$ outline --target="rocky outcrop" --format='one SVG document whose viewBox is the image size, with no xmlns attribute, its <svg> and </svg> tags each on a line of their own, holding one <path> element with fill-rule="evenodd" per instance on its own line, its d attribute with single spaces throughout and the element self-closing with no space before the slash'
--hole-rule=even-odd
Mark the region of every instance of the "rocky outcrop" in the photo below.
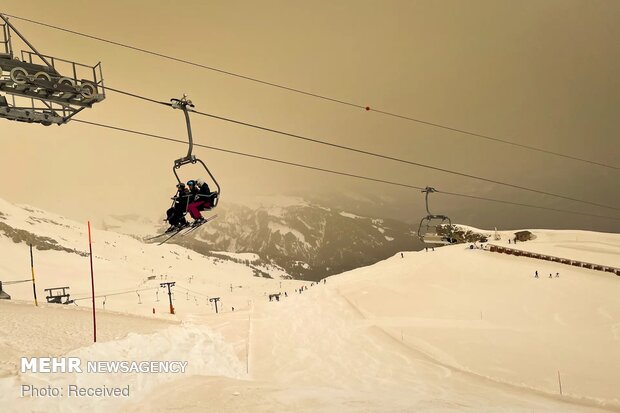
<svg viewBox="0 0 620 413">
<path fill-rule="evenodd" d="M 457 225 L 444 225 L 437 227 L 437 233 L 447 238 L 452 240 L 453 243 L 464 243 L 483 242 L 487 242 L 491 235 L 473 230 L 468 228 L 461 227 Z"/>
<path fill-rule="evenodd" d="M 519 231 L 515 233 L 515 237 L 518 241 L 522 242 L 532 240 L 536 238 L 536 236 L 532 233 L 529 231 L 524 231 Z"/>
</svg>

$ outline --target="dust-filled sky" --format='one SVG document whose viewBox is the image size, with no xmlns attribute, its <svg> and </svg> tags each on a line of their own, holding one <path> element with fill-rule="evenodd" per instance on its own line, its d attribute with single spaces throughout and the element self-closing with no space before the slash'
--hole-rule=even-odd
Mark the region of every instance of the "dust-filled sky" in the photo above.
<svg viewBox="0 0 620 413">
<path fill-rule="evenodd" d="M 0 12 L 36 20 L 185 59 L 219 69 L 406 116 L 613 165 L 619 167 L 620 99 L 620 1 L 564 0 L 509 1 L 491 0 L 358 1 L 195 1 L 111 0 L 79 3 L 61 0 L 3 2 Z M 148 55 L 11 18 L 12 22 L 42 53 L 93 65 L 101 60 L 107 86 L 166 101 L 187 92 L 197 110 L 391 156 L 620 208 L 620 171 L 540 153 L 312 97 Z M 187 153 L 183 144 L 161 141 L 72 122 L 59 127 L 22 124 L 0 119 L 0 197 L 12 202 L 30 204 L 80 220 L 98 220 L 108 214 L 137 213 L 156 218 L 164 212 L 174 191 L 173 161 Z M 559 199 L 313 144 L 205 117 L 192 116 L 192 126 L 197 143 L 419 186 L 614 217 L 618 220 L 591 218 L 442 195 L 434 196 L 432 212 L 449 214 L 455 222 L 479 226 L 571 228 L 620 231 L 620 212 Z M 423 199 L 419 191 L 295 168 L 196 147 L 195 154 L 208 164 L 222 185 L 221 203 L 256 194 L 347 194 L 384 197 L 396 206 L 391 215 L 416 222 L 424 214 Z M 186 134 L 182 112 L 110 92 L 105 100 L 76 117 L 185 140 Z M 185 179 L 198 177 L 200 171 L 187 168 Z"/>
</svg>

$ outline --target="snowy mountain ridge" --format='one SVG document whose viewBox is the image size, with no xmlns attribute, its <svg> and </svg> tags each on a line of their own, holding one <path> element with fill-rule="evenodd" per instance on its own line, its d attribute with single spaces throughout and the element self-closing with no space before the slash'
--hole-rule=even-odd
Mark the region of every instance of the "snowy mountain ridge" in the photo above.
<svg viewBox="0 0 620 413">
<path fill-rule="evenodd" d="M 315 281 L 331 275 L 377 262 L 403 250 L 418 250 L 423 247 L 415 235 L 413 226 L 397 220 L 363 216 L 323 205 L 297 197 L 284 196 L 268 197 L 257 197 L 239 204 L 229 203 L 221 204 L 215 212 L 219 217 L 202 228 L 191 237 L 176 237 L 172 242 L 204 254 L 213 251 L 224 251 L 234 253 L 254 253 L 259 255 L 265 264 L 277 265 L 295 278 Z M 104 221 L 104 227 L 127 234 L 140 235 L 146 231 L 134 220 L 115 219 L 113 224 Z M 160 224 L 159 231 L 165 228 Z"/>
<path fill-rule="evenodd" d="M 260 284 L 262 280 L 286 280 L 291 277 L 283 269 L 272 264 L 264 265 L 258 256 L 253 255 L 215 252 L 204 255 L 177 245 L 150 245 L 123 234 L 93 229 L 92 234 L 95 277 L 105 279 L 106 288 L 99 292 L 103 298 L 106 293 L 128 290 L 157 289 L 159 281 L 170 280 L 181 281 L 187 289 L 192 281 L 211 286 L 213 293 L 229 288 L 229 284 L 242 285 Z M 70 286 L 71 297 L 89 296 L 90 282 L 88 256 L 89 247 L 87 225 L 77 223 L 59 215 L 26 206 L 17 206 L 0 199 L 0 281 L 21 280 L 29 278 L 30 270 L 29 244 L 33 244 L 35 269 L 37 274 L 37 288 L 42 296 L 44 288 Z M 17 284 L 4 288 L 15 298 L 27 299 L 32 297 L 32 287 L 25 284 Z M 129 310 L 143 315 L 147 309 L 135 307 Z M 108 308 L 114 309 L 114 299 L 107 301 Z M 247 301 L 240 298 L 238 305 L 247 306 Z M 123 307 L 118 310 L 129 311 Z"/>
<path fill-rule="evenodd" d="M 363 217 L 308 202 L 289 202 L 284 206 L 266 207 L 259 203 L 253 208 L 241 205 L 229 204 L 218 212 L 218 219 L 200 231 L 195 239 L 180 239 L 180 244 L 197 251 L 215 249 L 239 253 L 248 252 L 256 253 L 265 259 L 284 268 L 296 278 L 316 281 L 330 275 L 377 262 L 403 250 L 421 249 L 421 245 L 412 232 L 413 227 L 400 221 Z"/>
</svg>

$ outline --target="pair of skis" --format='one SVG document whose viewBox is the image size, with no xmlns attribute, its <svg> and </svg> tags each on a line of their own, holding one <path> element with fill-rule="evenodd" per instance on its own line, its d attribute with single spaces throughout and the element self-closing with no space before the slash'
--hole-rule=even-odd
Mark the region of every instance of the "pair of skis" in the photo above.
<svg viewBox="0 0 620 413">
<path fill-rule="evenodd" d="M 145 241 L 148 241 L 160 238 L 167 235 L 169 236 L 162 241 L 157 245 L 161 245 L 167 242 L 171 239 L 177 235 L 182 233 L 182 237 L 196 230 L 208 222 L 211 221 L 217 217 L 217 214 L 212 216 L 205 219 L 204 221 L 197 225 L 193 225 L 176 230 L 170 233 L 166 233 L 162 234 L 149 238 L 145 239 Z"/>
</svg>

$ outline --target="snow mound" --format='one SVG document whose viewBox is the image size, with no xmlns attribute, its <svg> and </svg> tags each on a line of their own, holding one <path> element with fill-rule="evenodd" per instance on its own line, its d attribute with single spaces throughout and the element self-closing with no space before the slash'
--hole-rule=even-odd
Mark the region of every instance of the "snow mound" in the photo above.
<svg viewBox="0 0 620 413">
<path fill-rule="evenodd" d="M 124 339 L 95 344 L 75 350 L 64 356 L 71 357 L 80 357 L 83 373 L 48 374 L 38 373 L 28 373 L 0 380 L 0 389 L 9 389 L 23 383 L 38 387 L 49 386 L 67 389 L 69 385 L 92 388 L 129 386 L 131 394 L 143 394 L 163 383 L 196 375 L 229 377 L 238 379 L 245 377 L 245 367 L 237 358 L 231 345 L 225 342 L 220 335 L 205 326 L 191 325 L 184 325 L 171 327 L 152 334 L 144 335 L 131 333 Z M 66 398 L 62 399 L 32 398 L 27 400 L 29 411 L 64 412 L 80 412 L 85 410 L 97 412 L 122 411 L 123 402 L 128 403 L 131 399 L 103 398 L 94 403 L 91 398 Z M 126 360 L 130 362 L 151 361 L 187 361 L 186 373 L 155 373 L 89 373 L 85 371 L 87 361 L 110 361 L 121 361 Z M 22 404 L 27 402 L 19 397 L 16 391 L 2 391 L 0 402 L 3 406 L 10 406 L 17 411 L 25 411 Z"/>
</svg>

